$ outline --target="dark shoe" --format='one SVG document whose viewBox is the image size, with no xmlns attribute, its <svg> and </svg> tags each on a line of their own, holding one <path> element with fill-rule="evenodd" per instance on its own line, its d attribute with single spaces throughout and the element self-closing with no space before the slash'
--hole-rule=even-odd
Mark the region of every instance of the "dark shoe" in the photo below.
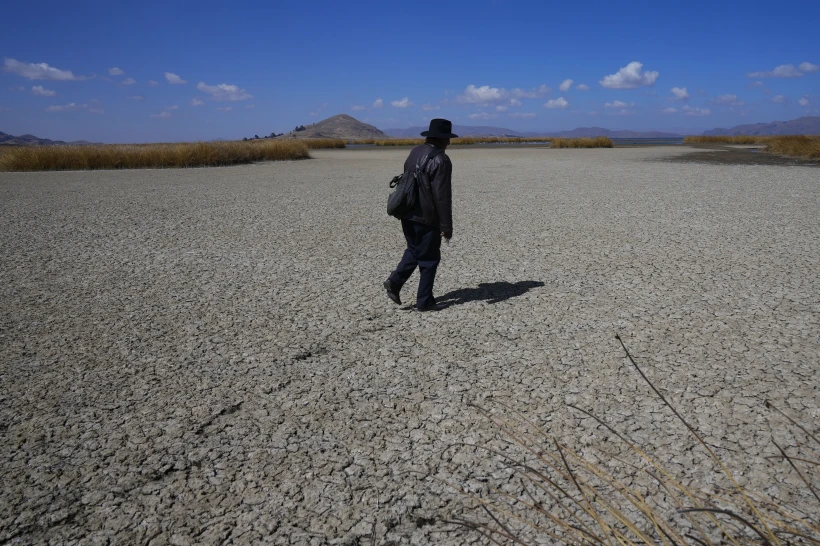
<svg viewBox="0 0 820 546">
<path fill-rule="evenodd" d="M 396 291 L 388 279 L 382 284 L 386 290 L 387 295 L 392 301 L 398 305 L 402 304 L 398 291 Z"/>
<path fill-rule="evenodd" d="M 416 307 L 415 310 L 419 312 L 429 312 L 440 311 L 446 309 L 447 306 L 443 304 L 439 304 L 437 303 L 432 306 L 421 308 Z"/>
</svg>

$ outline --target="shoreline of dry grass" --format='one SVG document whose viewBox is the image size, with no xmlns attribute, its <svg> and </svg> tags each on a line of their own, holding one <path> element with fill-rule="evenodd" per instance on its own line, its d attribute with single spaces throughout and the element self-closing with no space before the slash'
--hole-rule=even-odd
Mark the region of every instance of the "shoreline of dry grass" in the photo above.
<svg viewBox="0 0 820 546">
<path fill-rule="evenodd" d="M 820 136 L 795 135 L 763 136 L 740 135 L 736 136 L 688 136 L 684 138 L 684 144 L 737 144 L 758 145 L 765 144 L 764 152 L 790 157 L 811 160 L 820 159 Z"/>
<path fill-rule="evenodd" d="M 454 146 L 464 145 L 487 144 L 505 144 L 528 143 L 547 143 L 554 139 L 550 137 L 460 137 L 451 139 L 450 144 Z M 415 146 L 425 142 L 425 138 L 419 138 L 401 139 L 398 138 L 394 139 L 387 139 L 381 140 L 371 139 L 351 141 L 352 144 L 368 144 L 381 147 L 398 146 Z"/>
<path fill-rule="evenodd" d="M 614 148 L 614 143 L 609 137 L 598 136 L 600 137 L 586 138 L 558 138 L 551 140 L 551 148 Z"/>
<path fill-rule="evenodd" d="M 311 147 L 302 142 L 292 141 L 269 141 L 258 141 L 203 142 L 168 144 L 106 145 L 21 147 L 13 147 L 0 154 L 0 171 L 44 171 L 141 169 L 146 168 L 183 168 L 238 165 L 262 161 L 275 161 L 309 159 Z"/>
</svg>

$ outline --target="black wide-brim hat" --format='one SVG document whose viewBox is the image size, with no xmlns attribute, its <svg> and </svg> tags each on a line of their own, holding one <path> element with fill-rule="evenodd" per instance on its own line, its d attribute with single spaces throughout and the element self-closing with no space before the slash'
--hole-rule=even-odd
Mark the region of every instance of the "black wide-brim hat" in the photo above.
<svg viewBox="0 0 820 546">
<path fill-rule="evenodd" d="M 451 121 L 439 118 L 435 118 L 430 121 L 429 130 L 421 132 L 421 136 L 440 138 L 458 138 L 458 135 L 452 133 L 452 125 Z"/>
</svg>

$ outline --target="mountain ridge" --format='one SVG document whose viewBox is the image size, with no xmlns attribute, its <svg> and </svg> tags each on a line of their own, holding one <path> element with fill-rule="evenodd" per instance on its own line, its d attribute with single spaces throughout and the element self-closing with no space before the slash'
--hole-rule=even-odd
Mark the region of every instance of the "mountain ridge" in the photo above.
<svg viewBox="0 0 820 546">
<path fill-rule="evenodd" d="M 775 121 L 767 123 L 762 123 L 738 125 L 728 129 L 720 128 L 709 130 L 703 132 L 703 136 L 741 136 L 745 135 L 754 136 L 801 135 L 820 135 L 820 116 L 804 116 L 793 120 L 783 121 Z"/>
<path fill-rule="evenodd" d="M 84 140 L 68 142 L 58 140 L 56 141 L 48 139 L 40 138 L 30 134 L 27 134 L 16 136 L 0 132 L 0 146 L 34 146 L 63 145 L 90 145 L 95 144 Z"/>
</svg>

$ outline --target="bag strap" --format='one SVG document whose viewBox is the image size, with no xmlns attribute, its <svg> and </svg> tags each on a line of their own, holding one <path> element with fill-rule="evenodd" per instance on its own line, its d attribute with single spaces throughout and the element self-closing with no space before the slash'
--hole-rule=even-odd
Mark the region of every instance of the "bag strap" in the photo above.
<svg viewBox="0 0 820 546">
<path fill-rule="evenodd" d="M 429 160 L 431 160 L 444 151 L 434 146 L 432 150 L 428 152 L 425 156 L 423 156 L 422 160 L 416 163 L 416 175 L 425 168 Z"/>
</svg>

